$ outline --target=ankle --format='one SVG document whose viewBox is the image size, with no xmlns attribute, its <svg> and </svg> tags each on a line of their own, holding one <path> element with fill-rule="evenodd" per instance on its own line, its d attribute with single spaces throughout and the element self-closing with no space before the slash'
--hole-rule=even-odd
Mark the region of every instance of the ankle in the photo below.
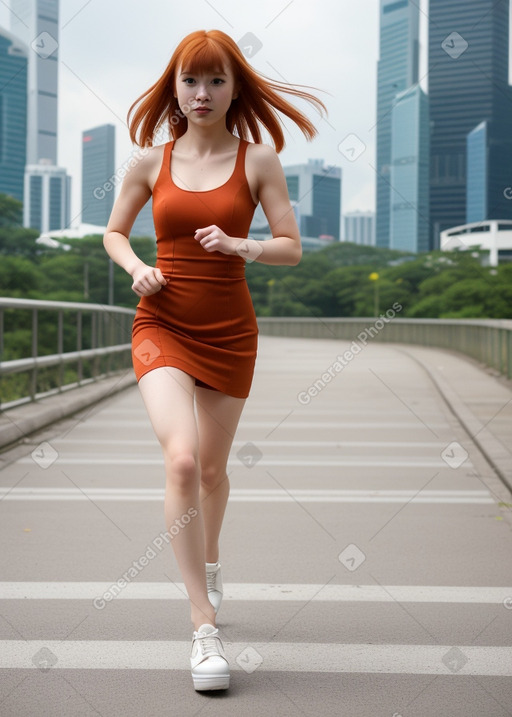
<svg viewBox="0 0 512 717">
<path fill-rule="evenodd" d="M 195 631 L 197 631 L 201 625 L 205 624 L 209 624 L 216 628 L 216 615 L 213 607 L 211 605 L 209 609 L 203 611 L 195 610 L 191 612 L 191 621 L 193 625 Z"/>
</svg>

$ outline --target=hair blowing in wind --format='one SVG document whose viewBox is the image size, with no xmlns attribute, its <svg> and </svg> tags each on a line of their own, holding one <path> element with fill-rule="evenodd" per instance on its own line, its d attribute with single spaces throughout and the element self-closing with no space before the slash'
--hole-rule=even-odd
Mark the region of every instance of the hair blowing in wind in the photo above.
<svg viewBox="0 0 512 717">
<path fill-rule="evenodd" d="M 179 68 L 191 73 L 221 71 L 226 64 L 230 66 L 239 87 L 238 97 L 233 100 L 226 117 L 226 127 L 231 132 L 235 132 L 240 138 L 260 143 L 262 139 L 260 125 L 266 129 L 273 141 L 276 151 L 280 152 L 285 146 L 283 126 L 279 113 L 288 117 L 298 126 L 309 141 L 317 135 L 317 129 L 308 117 L 280 95 L 285 94 L 308 101 L 321 115 L 327 112 L 325 104 L 314 95 L 287 83 L 279 83 L 267 78 L 253 69 L 233 39 L 220 30 L 199 30 L 188 35 L 179 44 L 162 76 L 132 104 L 128 113 L 128 125 L 132 141 L 140 146 L 152 146 L 156 131 L 167 123 L 173 140 L 184 134 L 187 128 L 187 120 L 179 106 L 175 94 L 177 72 Z"/>
</svg>

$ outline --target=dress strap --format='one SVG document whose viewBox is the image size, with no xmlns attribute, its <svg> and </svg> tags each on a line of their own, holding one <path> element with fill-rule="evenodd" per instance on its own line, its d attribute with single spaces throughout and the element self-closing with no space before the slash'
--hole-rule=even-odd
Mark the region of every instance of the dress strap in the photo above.
<svg viewBox="0 0 512 717">
<path fill-rule="evenodd" d="M 249 142 L 243 139 L 240 139 L 240 142 L 237 155 L 233 176 L 239 176 L 245 180 L 246 180 L 245 165 L 245 160 L 247 149 Z"/>
</svg>

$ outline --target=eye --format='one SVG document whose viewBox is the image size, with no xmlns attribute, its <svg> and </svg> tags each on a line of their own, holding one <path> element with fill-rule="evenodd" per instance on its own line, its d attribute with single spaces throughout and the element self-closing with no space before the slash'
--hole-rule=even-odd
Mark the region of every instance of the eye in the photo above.
<svg viewBox="0 0 512 717">
<path fill-rule="evenodd" d="M 225 81 L 223 79 L 219 78 L 214 78 L 212 81 L 213 84 L 218 85 L 224 84 Z"/>
<path fill-rule="evenodd" d="M 194 79 L 190 77 L 191 78 L 186 78 L 182 81 L 186 84 L 192 85 L 195 81 Z"/>
</svg>

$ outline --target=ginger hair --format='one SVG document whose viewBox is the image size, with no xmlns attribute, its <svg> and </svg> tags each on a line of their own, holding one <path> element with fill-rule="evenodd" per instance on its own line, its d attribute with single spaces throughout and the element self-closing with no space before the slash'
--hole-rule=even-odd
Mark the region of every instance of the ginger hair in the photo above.
<svg viewBox="0 0 512 717">
<path fill-rule="evenodd" d="M 256 143 L 262 143 L 260 124 L 267 130 L 278 153 L 285 147 L 282 121 L 278 113 L 282 113 L 293 121 L 310 141 L 318 132 L 309 118 L 281 96 L 282 93 L 306 100 L 322 114 L 327 111 L 325 105 L 315 95 L 286 83 L 278 83 L 264 76 L 252 68 L 238 46 L 231 37 L 219 30 L 199 30 L 188 35 L 178 45 L 161 77 L 133 103 L 128 112 L 128 125 L 132 142 L 141 146 L 152 146 L 157 131 L 168 122 L 172 138 L 176 139 L 184 134 L 187 128 L 187 119 L 180 109 L 175 94 L 177 71 L 182 68 L 193 74 L 203 72 L 220 72 L 227 63 L 231 69 L 239 90 L 237 98 L 233 100 L 226 116 L 226 125 L 228 130 L 237 134 L 241 139 L 252 140 Z"/>
</svg>

